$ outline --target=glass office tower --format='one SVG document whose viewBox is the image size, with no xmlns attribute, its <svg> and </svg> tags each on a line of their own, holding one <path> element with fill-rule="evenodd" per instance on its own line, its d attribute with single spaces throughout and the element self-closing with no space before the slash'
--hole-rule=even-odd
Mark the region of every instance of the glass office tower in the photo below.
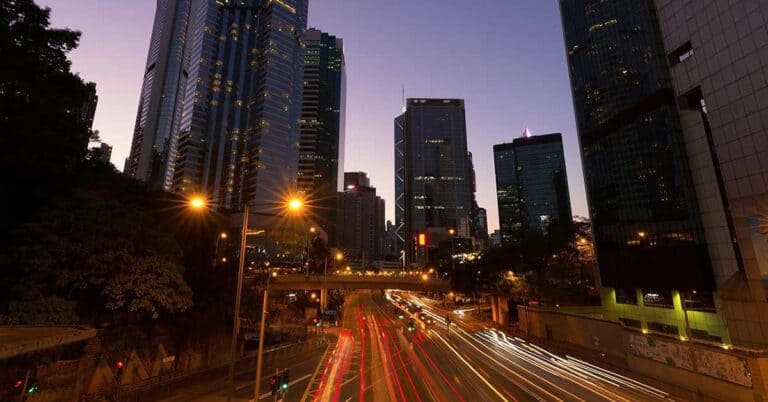
<svg viewBox="0 0 768 402">
<path fill-rule="evenodd" d="M 560 0 L 569 68 L 587 192 L 602 285 L 634 296 L 635 289 L 642 289 L 644 295 L 654 294 L 665 300 L 673 289 L 714 290 L 714 283 L 693 189 L 658 21 L 652 0 L 618 0 L 609 2 L 593 0 Z"/>
<path fill-rule="evenodd" d="M 126 174 L 166 190 L 170 190 L 175 160 L 176 140 L 172 135 L 177 123 L 175 119 L 178 100 L 183 94 L 185 81 L 183 76 L 184 50 L 186 43 L 191 0 L 158 0 L 143 79 L 131 149 L 127 163 Z"/>
<path fill-rule="evenodd" d="M 522 217 L 520 211 L 514 147 L 513 143 L 493 145 L 498 210 L 500 230 L 500 242 L 505 245 L 513 243 L 517 241 L 521 238 Z"/>
<path fill-rule="evenodd" d="M 469 167 L 466 132 L 464 101 L 460 99 L 407 99 L 407 108 L 402 120 L 403 152 L 405 240 L 408 245 L 413 245 L 418 234 L 426 234 L 426 248 L 434 247 L 447 237 L 448 230 L 454 229 L 456 237 L 466 238 L 471 236 L 471 179 L 468 175 Z M 414 262 L 418 248 L 406 246 L 406 262 Z"/>
<path fill-rule="evenodd" d="M 517 138 L 512 143 L 495 145 L 494 149 L 497 189 L 497 199 L 499 207 L 501 238 L 503 244 L 515 243 L 527 235 L 545 234 L 548 224 L 557 221 L 572 222 L 572 216 L 562 141 L 560 133 Z"/>
<path fill-rule="evenodd" d="M 304 35 L 305 47 L 304 83 L 302 105 L 300 151 L 298 181 L 299 190 L 312 200 L 316 210 L 315 216 L 333 242 L 336 217 L 335 211 L 337 191 L 342 191 L 339 178 L 343 175 L 343 167 L 346 76 L 345 71 L 342 39 L 314 29 L 308 29 Z"/>
<path fill-rule="evenodd" d="M 193 16 L 185 55 L 188 62 L 186 71 L 187 83 L 178 133 L 179 148 L 173 187 L 179 191 L 198 191 L 209 194 L 216 208 L 238 210 L 247 202 L 254 204 L 273 203 L 296 189 L 300 131 L 299 119 L 304 58 L 302 36 L 306 28 L 307 4 L 306 0 L 265 1 L 261 0 L 232 1 L 194 0 L 192 6 Z"/>
</svg>

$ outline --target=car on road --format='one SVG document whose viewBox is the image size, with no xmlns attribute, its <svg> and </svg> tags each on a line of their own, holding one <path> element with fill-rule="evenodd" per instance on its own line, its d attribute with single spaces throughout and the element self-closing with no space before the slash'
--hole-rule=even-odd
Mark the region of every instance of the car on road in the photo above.
<svg viewBox="0 0 768 402">
<path fill-rule="evenodd" d="M 423 312 L 418 314 L 419 319 L 427 326 L 435 325 L 434 324 L 434 319 L 430 316 Z"/>
</svg>

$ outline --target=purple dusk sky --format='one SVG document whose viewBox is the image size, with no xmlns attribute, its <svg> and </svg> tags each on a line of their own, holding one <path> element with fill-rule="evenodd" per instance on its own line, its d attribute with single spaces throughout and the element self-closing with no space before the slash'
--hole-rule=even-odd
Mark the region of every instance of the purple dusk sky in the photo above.
<svg viewBox="0 0 768 402">
<path fill-rule="evenodd" d="M 387 219 L 394 218 L 393 118 L 401 112 L 401 92 L 404 85 L 406 97 L 464 98 L 466 102 L 469 150 L 473 152 L 478 182 L 477 194 L 479 206 L 487 208 L 489 230 L 498 228 L 492 145 L 519 137 L 527 124 L 533 134 L 559 132 L 563 134 L 572 204 L 575 215 L 588 216 L 557 0 L 385 0 L 310 0 L 309 25 L 343 38 L 347 69 L 347 107 L 345 171 L 367 171 L 373 184 L 387 202 Z M 152 0 L 36 0 L 40 5 L 52 7 L 52 25 L 83 31 L 80 47 L 71 54 L 73 69 L 86 80 L 96 82 L 99 99 L 94 125 L 103 140 L 114 147 L 112 161 L 120 170 L 129 151 L 156 2 Z"/>
</svg>

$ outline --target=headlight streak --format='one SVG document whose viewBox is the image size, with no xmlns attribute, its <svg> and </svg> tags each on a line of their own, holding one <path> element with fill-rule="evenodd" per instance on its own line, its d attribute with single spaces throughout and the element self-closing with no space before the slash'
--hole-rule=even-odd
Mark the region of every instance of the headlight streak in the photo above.
<svg viewBox="0 0 768 402">
<path fill-rule="evenodd" d="M 589 380 L 597 380 L 620 388 L 623 386 L 637 391 L 646 393 L 658 398 L 667 399 L 669 394 L 659 389 L 588 363 L 570 356 L 563 358 L 532 344 L 526 342 L 518 338 L 514 338 L 518 344 L 511 341 L 508 337 L 506 342 L 499 340 L 494 342 L 511 353 L 533 364 L 543 363 L 557 370 L 563 370 L 594 386 L 598 386 Z M 488 332 L 475 335 L 489 341 L 496 340 Z M 602 388 L 606 392 L 611 392 Z"/>
<path fill-rule="evenodd" d="M 525 340 L 518 337 L 509 337 L 503 332 L 488 328 L 472 334 L 453 324 L 451 334 L 456 334 L 476 350 L 504 369 L 517 375 L 499 361 L 479 350 L 469 339 L 480 340 L 484 348 L 515 366 L 520 365 L 503 355 L 508 353 L 512 357 L 516 357 L 556 377 L 571 381 L 589 391 L 609 400 L 633 401 L 626 397 L 615 393 L 605 386 L 628 389 L 642 393 L 648 396 L 664 400 L 671 400 L 667 392 L 641 382 L 570 356 L 561 357 Z M 536 378 L 578 399 L 583 400 L 541 377 L 529 371 L 523 367 L 518 367 Z M 444 318 L 424 308 L 423 312 L 442 323 Z M 538 397 L 527 389 L 516 382 L 514 383 L 533 396 Z M 434 333 L 441 341 L 445 342 L 439 334 Z M 528 381 L 525 377 L 520 376 L 521 380 Z M 601 382 L 606 385 L 601 385 L 595 381 Z M 499 348 L 491 348 L 494 344 Z M 535 385 L 536 389 L 542 389 Z M 541 390 L 554 397 L 546 391 Z"/>
<path fill-rule="evenodd" d="M 436 333 L 434 335 L 442 342 L 474 373 L 503 401 L 507 402 L 509 400 L 500 392 L 484 377 L 461 356 L 443 337 Z"/>
</svg>

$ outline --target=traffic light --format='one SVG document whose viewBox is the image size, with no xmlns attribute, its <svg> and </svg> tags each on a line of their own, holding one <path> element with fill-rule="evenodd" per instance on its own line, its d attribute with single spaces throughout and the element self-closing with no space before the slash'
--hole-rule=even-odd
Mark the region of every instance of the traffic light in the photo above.
<svg viewBox="0 0 768 402">
<path fill-rule="evenodd" d="M 27 394 L 32 394 L 38 391 L 39 390 L 39 386 L 36 384 L 32 384 L 28 386 L 27 390 Z"/>
<path fill-rule="evenodd" d="M 121 376 L 125 367 L 125 361 L 121 359 L 119 359 L 115 361 L 116 376 L 119 377 Z"/>
<path fill-rule="evenodd" d="M 280 386 L 281 390 L 285 391 L 288 389 L 289 385 L 289 373 L 287 368 L 281 372 L 280 377 Z"/>
</svg>

